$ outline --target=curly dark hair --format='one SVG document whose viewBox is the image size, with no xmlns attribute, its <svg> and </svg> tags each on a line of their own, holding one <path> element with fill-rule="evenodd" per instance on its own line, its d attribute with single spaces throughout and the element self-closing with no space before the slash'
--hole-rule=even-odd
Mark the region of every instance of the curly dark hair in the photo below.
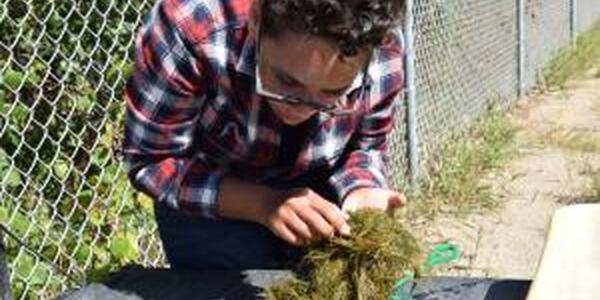
<svg viewBox="0 0 600 300">
<path fill-rule="evenodd" d="M 329 39 L 337 45 L 345 56 L 354 56 L 362 49 L 371 49 L 381 45 L 385 37 L 393 27 L 400 25 L 404 15 L 405 0 L 263 0 L 261 27 L 263 34 L 272 37 L 276 37 L 282 33 L 287 31 L 312 34 Z"/>
</svg>

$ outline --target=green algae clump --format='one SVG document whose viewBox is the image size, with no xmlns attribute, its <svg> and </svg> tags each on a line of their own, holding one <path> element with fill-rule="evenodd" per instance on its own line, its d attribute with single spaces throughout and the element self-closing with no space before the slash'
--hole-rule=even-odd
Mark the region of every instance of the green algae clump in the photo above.
<svg viewBox="0 0 600 300">
<path fill-rule="evenodd" d="M 332 300 L 380 300 L 389 299 L 397 280 L 403 277 L 407 271 L 416 273 L 423 260 L 423 255 L 415 238 L 397 220 L 383 212 L 368 209 L 351 214 L 349 222 L 353 232 L 348 236 L 342 236 L 308 245 L 301 264 L 296 271 L 296 278 L 268 288 L 265 292 L 266 300 L 293 300 L 297 299 Z"/>
</svg>

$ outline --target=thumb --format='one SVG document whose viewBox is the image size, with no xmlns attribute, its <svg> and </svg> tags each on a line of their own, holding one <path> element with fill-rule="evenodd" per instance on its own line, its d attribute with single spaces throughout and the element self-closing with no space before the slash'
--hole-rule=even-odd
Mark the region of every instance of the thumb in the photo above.
<svg viewBox="0 0 600 300">
<path fill-rule="evenodd" d="M 350 213 L 354 212 L 358 209 L 358 205 L 354 199 L 349 197 L 347 198 L 346 198 L 342 206 L 342 211 L 344 211 L 346 213 Z"/>
<path fill-rule="evenodd" d="M 388 204 L 390 209 L 395 209 L 405 205 L 406 201 L 404 195 L 398 193 L 394 193 L 389 199 L 389 200 Z"/>
</svg>

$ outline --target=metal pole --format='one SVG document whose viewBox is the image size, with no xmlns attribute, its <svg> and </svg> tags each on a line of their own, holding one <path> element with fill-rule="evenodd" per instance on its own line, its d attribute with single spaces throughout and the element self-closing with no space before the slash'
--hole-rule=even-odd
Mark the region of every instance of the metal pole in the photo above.
<svg viewBox="0 0 600 300">
<path fill-rule="evenodd" d="M 570 0 L 570 34 L 571 44 L 574 48 L 576 46 L 577 30 L 577 0 Z"/>
<path fill-rule="evenodd" d="M 404 29 L 406 40 L 406 86 L 407 108 L 407 120 L 408 142 L 409 176 L 409 181 L 412 187 L 416 187 L 418 175 L 419 161 L 417 127 L 417 117 L 416 94 L 415 75 L 416 77 L 415 66 L 414 28 L 414 0 L 407 0 L 406 5 L 406 10 L 405 29 Z"/>
<path fill-rule="evenodd" d="M 524 96 L 525 90 L 525 79 L 526 81 L 525 72 L 525 53 L 526 49 L 525 40 L 525 11 L 526 9 L 525 4 L 525 0 L 517 0 L 517 36 L 518 58 L 517 71 L 518 75 L 517 94 L 518 98 Z"/>
</svg>

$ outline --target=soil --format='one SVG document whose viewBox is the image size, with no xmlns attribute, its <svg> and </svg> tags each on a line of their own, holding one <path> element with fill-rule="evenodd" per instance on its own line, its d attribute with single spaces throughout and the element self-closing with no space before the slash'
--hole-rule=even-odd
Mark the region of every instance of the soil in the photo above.
<svg viewBox="0 0 600 300">
<path fill-rule="evenodd" d="M 444 217 L 436 219 L 423 234 L 423 239 L 432 243 L 450 240 L 459 246 L 462 256 L 460 262 L 437 271 L 442 275 L 477 276 L 523 279 L 532 279 L 543 250 L 546 232 L 554 210 L 567 205 L 589 201 L 591 181 L 590 173 L 594 170 L 600 170 L 600 152 L 582 151 L 565 145 L 570 141 L 553 141 L 557 135 L 552 132 L 580 133 L 580 138 L 600 140 L 600 82 L 598 70 L 591 70 L 584 79 L 568 83 L 566 89 L 534 94 L 520 101 L 509 111 L 509 118 L 517 129 L 516 139 L 517 157 L 486 178 L 492 186 L 494 197 L 499 203 L 498 208 L 482 213 L 475 213 L 465 217 Z M 566 134 L 557 138 L 569 138 Z"/>
</svg>

